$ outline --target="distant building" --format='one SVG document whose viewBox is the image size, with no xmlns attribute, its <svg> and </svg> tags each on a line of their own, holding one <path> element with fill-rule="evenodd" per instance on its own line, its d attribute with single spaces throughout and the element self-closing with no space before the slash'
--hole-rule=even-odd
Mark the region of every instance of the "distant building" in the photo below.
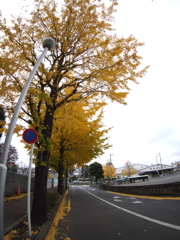
<svg viewBox="0 0 180 240">
<path fill-rule="evenodd" d="M 156 164 L 157 165 L 153 165 L 140 169 L 138 172 L 139 175 L 147 175 L 151 178 L 156 177 L 163 175 L 168 175 L 174 172 L 174 167 L 170 165 Z"/>
<path fill-rule="evenodd" d="M 137 172 L 142 169 L 143 169 L 150 166 L 142 164 L 133 164 L 132 167 L 137 170 Z M 117 168 L 116 169 L 117 178 L 121 178 L 120 179 L 124 176 L 122 176 L 122 171 L 125 167 L 126 166 Z"/>
<path fill-rule="evenodd" d="M 77 177 L 78 178 L 80 178 L 82 174 L 82 167 L 77 167 L 77 165 L 74 169 L 73 175 Z"/>
<path fill-rule="evenodd" d="M 173 168 L 174 166 L 174 171 L 180 171 L 180 161 L 177 162 L 173 163 L 172 164 Z"/>
<path fill-rule="evenodd" d="M 27 175 L 29 174 L 29 168 L 25 167 L 27 168 L 18 168 L 17 172 L 18 174 Z M 31 169 L 31 176 L 35 176 L 35 169 L 33 166 Z"/>
<path fill-rule="evenodd" d="M 140 164 L 136 163 L 136 164 L 131 165 L 138 171 L 144 168 L 149 167 L 149 165 Z"/>
<path fill-rule="evenodd" d="M 121 179 L 122 177 L 122 171 L 124 167 L 118 167 L 120 168 L 116 168 L 116 170 L 117 178 Z"/>
</svg>

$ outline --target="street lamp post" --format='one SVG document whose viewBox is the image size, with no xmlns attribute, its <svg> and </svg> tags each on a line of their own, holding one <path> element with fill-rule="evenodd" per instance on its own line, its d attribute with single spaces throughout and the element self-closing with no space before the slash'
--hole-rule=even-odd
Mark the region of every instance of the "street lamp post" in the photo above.
<svg viewBox="0 0 180 240">
<path fill-rule="evenodd" d="M 6 164 L 7 162 L 7 158 L 12 137 L 17 119 L 24 100 L 24 99 L 29 88 L 33 78 L 40 64 L 44 58 L 48 50 L 50 51 L 50 50 L 54 49 L 55 45 L 55 41 L 51 38 L 48 38 L 44 40 L 42 45 L 44 49 L 36 63 L 29 76 L 29 77 L 26 82 L 20 96 L 16 106 L 10 123 L 6 137 L 0 161 L 0 239 L 4 239 L 4 233 L 3 214 L 4 194 L 6 178 L 7 170 Z"/>
</svg>

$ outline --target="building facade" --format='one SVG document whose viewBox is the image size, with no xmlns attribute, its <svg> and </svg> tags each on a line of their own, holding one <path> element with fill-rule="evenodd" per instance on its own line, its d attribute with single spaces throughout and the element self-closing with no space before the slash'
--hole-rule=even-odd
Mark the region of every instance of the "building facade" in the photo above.
<svg viewBox="0 0 180 240">
<path fill-rule="evenodd" d="M 149 166 L 148 165 L 140 164 L 133 164 L 132 167 L 137 170 L 137 172 L 140 170 L 145 168 Z M 122 172 L 122 171 L 125 167 L 126 166 L 117 168 L 116 169 L 117 178 L 121 179 L 122 177 L 123 179 Z"/>
<path fill-rule="evenodd" d="M 138 171 L 138 175 L 147 175 L 151 178 L 160 176 L 164 175 L 168 175 L 173 173 L 174 171 L 174 167 L 170 165 L 158 164 L 154 164 L 156 165 L 153 165 L 143 168 Z"/>
</svg>

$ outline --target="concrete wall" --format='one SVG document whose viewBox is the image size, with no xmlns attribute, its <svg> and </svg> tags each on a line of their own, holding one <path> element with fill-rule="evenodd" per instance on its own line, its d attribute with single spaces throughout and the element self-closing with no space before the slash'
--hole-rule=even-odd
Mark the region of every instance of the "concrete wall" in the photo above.
<svg viewBox="0 0 180 240">
<path fill-rule="evenodd" d="M 134 185 L 128 186 L 120 186 L 106 185 L 104 184 L 100 185 L 100 189 L 108 191 L 130 194 L 145 195 L 161 196 L 165 195 L 176 196 L 180 196 L 180 183 L 178 182 L 179 183 L 175 183 L 151 185 L 133 186 Z"/>
<path fill-rule="evenodd" d="M 27 193 L 27 187 L 28 179 L 28 175 L 22 175 L 10 172 L 7 172 L 7 175 L 5 189 L 5 197 L 8 197 L 13 195 L 16 194 L 18 186 L 20 186 L 20 193 Z M 33 190 L 34 184 L 34 178 L 31 178 L 31 191 Z"/>
</svg>

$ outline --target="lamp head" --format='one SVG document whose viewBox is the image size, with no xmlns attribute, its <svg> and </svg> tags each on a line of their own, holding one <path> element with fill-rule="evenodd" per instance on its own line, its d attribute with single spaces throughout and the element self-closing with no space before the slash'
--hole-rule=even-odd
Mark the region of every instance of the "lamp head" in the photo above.
<svg viewBox="0 0 180 240">
<path fill-rule="evenodd" d="M 43 48 L 47 47 L 49 51 L 54 49 L 55 45 L 55 43 L 54 39 L 50 38 L 46 38 L 43 42 L 42 46 L 43 44 Z"/>
</svg>

